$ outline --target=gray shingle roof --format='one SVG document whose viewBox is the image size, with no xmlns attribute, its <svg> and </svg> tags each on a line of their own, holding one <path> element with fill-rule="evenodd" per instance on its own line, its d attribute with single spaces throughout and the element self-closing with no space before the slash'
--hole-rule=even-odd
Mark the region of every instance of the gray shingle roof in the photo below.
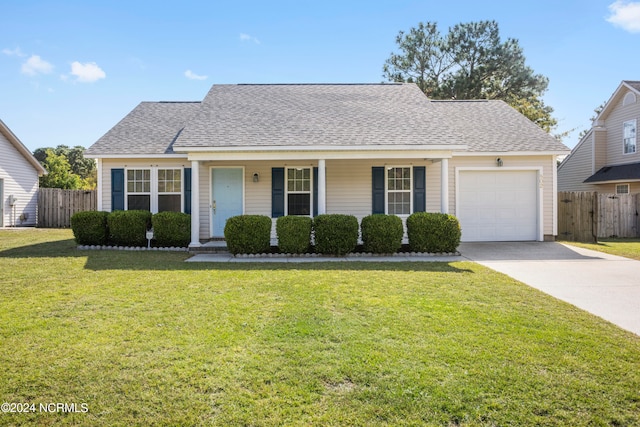
<svg viewBox="0 0 640 427">
<path fill-rule="evenodd" d="M 194 148 L 259 148 L 264 149 L 289 146 L 324 147 L 367 146 L 378 147 L 404 145 L 419 147 L 468 145 L 469 151 L 569 151 L 566 147 L 502 101 L 430 101 L 415 84 L 283 84 L 259 85 L 214 85 L 201 104 L 142 103 L 88 150 L 86 154 L 164 154 L 175 138 L 172 148 L 179 152 Z"/>
<path fill-rule="evenodd" d="M 439 122 L 445 124 L 456 132 L 447 137 L 456 137 L 459 142 L 468 146 L 468 151 L 475 152 L 538 151 L 570 151 L 567 147 L 503 101 L 495 100 L 479 101 L 432 101 L 433 118 Z"/>
<path fill-rule="evenodd" d="M 324 146 L 349 146 L 399 144 L 409 144 L 413 145 L 434 143 L 434 139 L 427 141 L 426 135 L 442 132 L 442 127 L 430 119 L 430 102 L 415 85 L 387 84 L 288 84 L 282 85 L 214 85 L 203 101 L 202 107 L 176 142 L 175 147 L 213 147 Z"/>
<path fill-rule="evenodd" d="M 640 180 L 640 163 L 629 164 L 610 166 L 606 166 L 597 171 L 597 172 L 582 182 L 586 183 L 600 183 L 612 181 L 627 180 Z"/>
<path fill-rule="evenodd" d="M 85 156 L 110 154 L 115 155 L 146 155 L 173 154 L 172 144 L 179 133 L 183 128 L 188 120 L 200 108 L 200 102 L 142 102 L 95 143 L 84 152 Z"/>
<path fill-rule="evenodd" d="M 634 88 L 635 90 L 640 91 L 640 81 L 625 81 L 623 82 L 630 86 Z"/>
</svg>

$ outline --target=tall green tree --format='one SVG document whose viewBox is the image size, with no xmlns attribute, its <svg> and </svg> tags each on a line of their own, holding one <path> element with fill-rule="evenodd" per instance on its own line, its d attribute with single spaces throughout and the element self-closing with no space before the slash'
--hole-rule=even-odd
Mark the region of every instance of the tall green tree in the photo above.
<svg viewBox="0 0 640 427">
<path fill-rule="evenodd" d="M 39 148 L 34 151 L 34 157 L 46 168 L 48 163 L 55 164 L 59 169 L 60 165 L 59 160 L 56 156 L 61 156 L 67 161 L 68 172 L 79 177 L 80 179 L 78 186 L 72 189 L 95 189 L 97 181 L 97 170 L 95 161 L 84 157 L 84 152 L 85 148 L 81 146 L 70 147 L 65 145 L 59 145 L 55 148 Z M 40 184 L 43 187 L 48 187 L 51 182 L 64 182 L 65 178 L 60 181 L 56 179 L 47 179 L 43 177 Z M 50 161 L 48 159 L 52 152 L 54 156 Z M 57 168 L 56 173 L 62 172 Z M 70 182 L 77 182 L 73 178 Z M 60 188 L 68 188 L 66 187 L 57 187 Z"/>
<path fill-rule="evenodd" d="M 49 148 L 44 150 L 45 159 L 42 163 L 47 172 L 47 174 L 40 177 L 40 186 L 44 188 L 83 189 L 83 180 L 76 174 L 71 171 L 70 165 L 66 158 L 60 154 L 56 154 L 54 150 Z"/>
<path fill-rule="evenodd" d="M 527 64 L 518 40 L 510 38 L 503 42 L 500 38 L 497 21 L 481 21 L 455 25 L 449 29 L 447 35 L 442 35 L 434 22 L 419 23 L 417 27 L 411 29 L 406 33 L 401 30 L 395 40 L 400 52 L 391 54 L 383 66 L 383 75 L 388 81 L 416 83 L 427 96 L 433 99 L 498 99 L 503 100 L 518 110 L 549 133 L 557 126 L 557 120 L 552 117 L 553 109 L 545 104 L 542 98 L 548 87 L 548 79 L 540 74 L 536 74 Z"/>
</svg>

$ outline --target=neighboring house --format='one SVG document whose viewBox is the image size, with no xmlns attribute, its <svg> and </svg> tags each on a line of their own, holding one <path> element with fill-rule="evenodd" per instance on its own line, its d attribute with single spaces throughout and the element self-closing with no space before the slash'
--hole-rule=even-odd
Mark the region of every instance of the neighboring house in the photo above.
<svg viewBox="0 0 640 427">
<path fill-rule="evenodd" d="M 119 209 L 177 210 L 192 214 L 192 248 L 209 239 L 223 237 L 226 219 L 238 214 L 263 214 L 274 219 L 282 215 L 351 214 L 360 219 L 372 213 L 393 213 L 404 219 L 415 211 L 454 213 L 461 221 L 463 241 L 538 240 L 553 239 L 556 234 L 556 156 L 567 154 L 570 150 L 502 101 L 430 101 L 415 84 L 384 84 L 276 84 L 214 85 L 202 102 L 142 102 L 84 153 L 98 161 L 98 209 L 109 211 Z"/>
<path fill-rule="evenodd" d="M 8 127 L 0 119 L 0 227 L 17 226 L 36 226 L 38 178 L 46 173 L 44 168 Z"/>
<path fill-rule="evenodd" d="M 580 141 L 558 168 L 558 191 L 592 191 L 623 194 L 640 192 L 640 151 L 638 146 L 637 131 L 640 120 L 640 81 L 622 81 L 596 118 L 591 129 Z"/>
</svg>

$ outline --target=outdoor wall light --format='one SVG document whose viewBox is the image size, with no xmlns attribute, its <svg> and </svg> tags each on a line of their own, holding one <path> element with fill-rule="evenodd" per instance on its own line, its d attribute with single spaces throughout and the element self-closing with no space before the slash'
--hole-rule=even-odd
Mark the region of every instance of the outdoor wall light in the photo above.
<svg viewBox="0 0 640 427">
<path fill-rule="evenodd" d="M 258 173 L 254 173 L 253 176 L 253 182 L 257 182 L 255 183 L 259 182 L 259 175 Z"/>
</svg>

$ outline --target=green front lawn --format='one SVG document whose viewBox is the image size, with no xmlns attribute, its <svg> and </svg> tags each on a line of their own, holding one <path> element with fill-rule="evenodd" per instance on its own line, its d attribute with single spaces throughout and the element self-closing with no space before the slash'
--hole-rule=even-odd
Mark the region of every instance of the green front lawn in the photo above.
<svg viewBox="0 0 640 427">
<path fill-rule="evenodd" d="M 640 338 L 560 301 L 474 263 L 194 264 L 184 263 L 185 253 L 77 251 L 69 230 L 32 230 L 28 231 L 0 231 L 0 401 L 18 403 L 76 403 L 79 411 L 86 405 L 87 413 L 44 413 L 0 413 L 0 425 L 272 425 L 335 425 L 534 426 L 640 425 Z"/>
<path fill-rule="evenodd" d="M 567 242 L 562 242 L 564 243 L 588 249 L 599 251 L 610 254 L 640 260 L 640 239 L 602 239 L 594 244 L 589 243 Z"/>
</svg>

